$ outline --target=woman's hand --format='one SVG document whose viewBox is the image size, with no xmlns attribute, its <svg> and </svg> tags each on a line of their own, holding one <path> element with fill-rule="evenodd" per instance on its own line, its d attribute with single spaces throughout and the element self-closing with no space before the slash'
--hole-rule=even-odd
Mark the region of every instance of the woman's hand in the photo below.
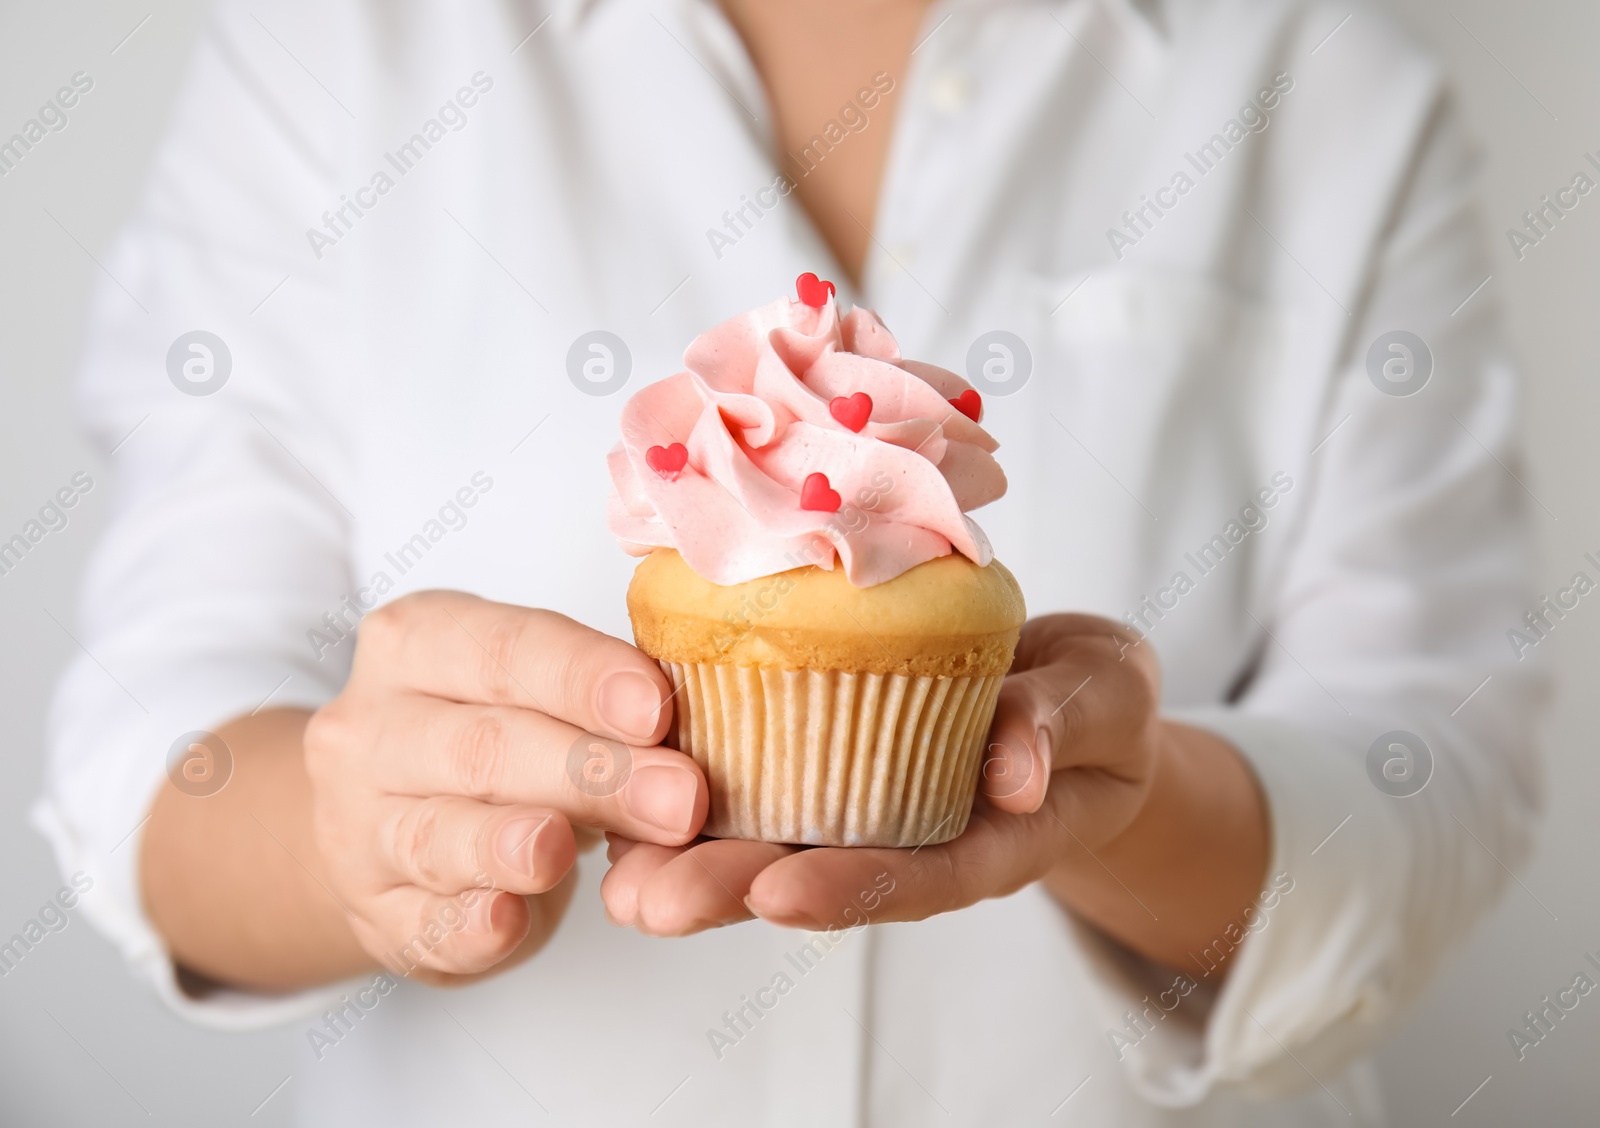
<svg viewBox="0 0 1600 1128">
<path fill-rule="evenodd" d="M 1264 805 L 1249 770 L 1231 746 L 1209 734 L 1163 720 L 1158 713 L 1160 670 L 1153 650 L 1120 624 L 1087 615 L 1053 615 L 1028 622 L 999 700 L 975 809 L 964 833 L 951 842 L 909 849 L 811 848 L 728 840 L 679 846 L 610 835 L 612 867 L 601 889 L 614 920 L 656 935 L 680 935 L 758 915 L 777 924 L 814 929 L 848 926 L 863 903 L 872 903 L 872 922 L 916 920 L 1004 895 L 1040 879 L 1065 904 L 1139 952 L 1172 965 L 1212 941 L 1259 891 L 1266 863 L 1268 830 Z"/>
<path fill-rule="evenodd" d="M 633 647 L 554 613 L 497 604 L 454 592 L 425 592 L 398 599 L 362 622 L 351 678 L 340 695 L 312 717 L 304 738 L 315 839 L 328 887 L 346 911 L 357 941 L 379 963 L 435 982 L 480 973 L 537 950 L 554 930 L 570 896 L 577 827 L 596 827 L 666 850 L 691 841 L 705 818 L 709 793 L 703 775 L 687 756 L 656 746 L 671 720 L 670 687 L 656 664 Z"/>
</svg>

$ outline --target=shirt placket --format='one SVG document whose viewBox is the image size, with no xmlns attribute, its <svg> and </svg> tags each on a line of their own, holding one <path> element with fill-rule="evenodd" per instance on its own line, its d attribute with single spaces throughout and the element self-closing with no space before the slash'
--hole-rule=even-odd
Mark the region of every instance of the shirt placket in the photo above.
<svg viewBox="0 0 1600 1128">
<path fill-rule="evenodd" d="M 791 990 L 804 996 L 804 1005 L 783 1007 L 761 1031 L 772 1053 L 767 1074 L 769 1088 L 780 1091 L 767 1107 L 781 1110 L 772 1124 L 808 1128 L 821 1124 L 857 1128 L 861 1125 L 869 1039 L 858 1018 L 867 1010 L 871 939 L 870 929 L 829 933 L 794 932 L 780 970 L 794 982 Z M 680 0 L 685 44 L 736 104 L 736 113 L 779 169 L 772 115 L 761 79 L 738 34 L 713 0 Z"/>
</svg>

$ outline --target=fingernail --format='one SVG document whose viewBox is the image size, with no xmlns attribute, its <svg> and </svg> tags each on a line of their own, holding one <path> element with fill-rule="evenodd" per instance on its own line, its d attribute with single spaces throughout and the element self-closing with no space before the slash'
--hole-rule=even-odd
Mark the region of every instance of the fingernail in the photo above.
<svg viewBox="0 0 1600 1128">
<path fill-rule="evenodd" d="M 748 896 L 744 900 L 745 906 L 755 918 L 784 927 L 803 929 L 809 931 L 827 931 L 829 926 L 811 914 L 794 911 L 773 913 L 772 915 L 765 915 L 752 904 Z"/>
<path fill-rule="evenodd" d="M 493 910 L 496 894 L 491 890 L 486 896 L 479 897 L 469 909 L 469 927 L 474 933 L 487 934 L 494 931 L 493 916 Z"/>
<path fill-rule="evenodd" d="M 1053 768 L 1053 740 L 1050 730 L 1046 728 L 1042 728 L 1037 731 L 1034 742 L 1035 749 L 1045 773 L 1051 772 Z"/>
<path fill-rule="evenodd" d="M 637 671 L 623 670 L 608 674 L 599 687 L 597 700 L 600 717 L 611 730 L 625 737 L 647 740 L 655 731 L 663 703 L 660 689 L 652 679 Z"/>
<path fill-rule="evenodd" d="M 708 916 L 696 918 L 683 927 L 680 935 L 689 935 L 711 929 L 730 927 L 734 925 L 745 923 L 751 919 L 749 914 L 741 912 L 721 917 Z"/>
<path fill-rule="evenodd" d="M 533 855 L 533 842 L 539 831 L 549 820 L 548 816 L 541 818 L 523 818 L 510 821 L 496 835 L 494 847 L 497 860 L 509 871 L 530 877 L 534 876 Z"/>
<path fill-rule="evenodd" d="M 490 898 L 490 917 L 492 930 L 497 933 L 508 931 L 514 927 L 516 919 L 516 901 L 520 899 L 513 894 L 506 893 Z"/>
<path fill-rule="evenodd" d="M 982 780 L 985 793 L 992 798 L 1008 798 L 1017 794 L 1026 786 L 1033 776 L 1038 759 L 1037 755 L 1019 741 L 1015 741 L 1019 748 L 998 742 L 990 744 L 987 751 L 989 758 L 983 762 Z"/>
<path fill-rule="evenodd" d="M 665 766 L 651 766 L 635 770 L 623 791 L 626 806 L 633 815 L 674 834 L 686 834 L 691 828 L 698 785 L 695 775 L 688 770 Z"/>
</svg>

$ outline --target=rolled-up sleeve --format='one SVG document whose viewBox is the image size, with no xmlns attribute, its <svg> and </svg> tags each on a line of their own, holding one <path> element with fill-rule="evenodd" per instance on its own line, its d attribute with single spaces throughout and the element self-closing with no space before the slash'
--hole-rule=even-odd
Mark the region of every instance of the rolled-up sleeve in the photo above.
<svg viewBox="0 0 1600 1128">
<path fill-rule="evenodd" d="M 1186 971 L 1198 981 L 1201 1022 L 1163 1023 L 1122 1066 L 1147 1098 L 1168 1105 L 1196 1104 L 1219 1084 L 1262 1096 L 1312 1088 L 1336 1078 L 1369 1048 L 1500 895 L 1530 851 L 1541 796 L 1535 722 L 1545 687 L 1537 649 L 1507 637 L 1534 605 L 1535 521 L 1551 519 L 1529 488 L 1518 451 L 1518 382 L 1500 344 L 1493 288 L 1461 302 L 1491 272 L 1474 202 L 1475 162 L 1442 95 L 1423 127 L 1382 237 L 1319 433 L 1332 434 L 1305 469 L 1311 496 L 1285 563 L 1254 596 L 1260 659 L 1235 700 L 1172 710 L 1171 717 L 1227 738 L 1254 769 L 1270 812 L 1273 846 L 1263 897 Z M 1365 353 L 1379 335 L 1401 327 L 1421 336 L 1433 360 L 1431 380 L 1414 396 L 1385 395 L 1369 377 Z M 1160 976 L 1140 973 L 1102 938 L 1086 937 L 1113 1016 L 1135 1009 Z M 1237 949 L 1220 989 L 1210 989 L 1213 960 Z M 1532 915 L 1551 911 L 1527 891 L 1514 889 Z"/>
<path fill-rule="evenodd" d="M 339 286 L 336 262 L 312 263 L 303 229 L 337 193 L 321 156 L 328 140 L 270 60 L 261 27 L 229 7 L 203 36 L 143 199 L 106 261 L 108 278 L 95 294 L 79 390 L 82 421 L 103 457 L 114 499 L 111 523 L 89 565 L 73 636 L 78 649 L 52 704 L 47 778 L 31 818 L 51 842 L 64 872 L 84 871 L 93 880 L 83 909 L 168 1002 L 209 1023 L 235 1025 L 273 1020 L 302 1002 L 217 994 L 200 1004 L 179 989 L 173 966 L 142 909 L 138 876 L 141 833 L 155 791 L 192 736 L 264 707 L 318 706 L 335 693 L 347 674 L 348 646 L 318 651 L 307 638 L 350 587 L 345 547 L 351 516 L 343 503 L 336 421 L 317 399 L 318 377 L 340 363 L 341 337 L 330 295 Z M 210 357 L 174 342 L 199 329 Z M 208 376 L 221 387 L 198 395 L 194 379 Z M 211 780 L 225 779 L 226 757 L 216 758 Z M 203 770 L 186 785 L 208 787 Z"/>
</svg>

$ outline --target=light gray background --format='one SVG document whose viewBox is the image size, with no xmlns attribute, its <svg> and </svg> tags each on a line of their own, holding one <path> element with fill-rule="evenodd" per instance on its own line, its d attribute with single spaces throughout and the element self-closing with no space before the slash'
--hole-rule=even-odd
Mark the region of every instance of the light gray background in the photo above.
<svg viewBox="0 0 1600 1128">
<path fill-rule="evenodd" d="M 86 69 L 96 81 L 69 121 L 0 182 L 0 534 L 11 535 L 76 471 L 89 470 L 98 486 L 0 587 L 0 939 L 34 915 L 61 882 L 47 849 L 23 818 L 40 779 L 44 707 L 55 677 L 72 653 L 75 591 L 86 555 L 105 517 L 110 477 L 74 431 L 70 387 L 96 262 L 134 201 L 205 8 L 198 0 L 126 5 L 94 0 L 0 6 L 0 137 L 10 136 L 71 73 Z M 1517 471 L 1543 507 L 1544 591 L 1561 587 L 1600 541 L 1593 496 L 1600 473 L 1600 381 L 1600 195 L 1590 196 L 1520 263 L 1509 251 L 1503 232 L 1542 195 L 1570 183 L 1585 151 L 1600 151 L 1600 5 L 1591 0 L 1540 0 L 1512 5 L 1486 0 L 1394 0 L 1398 17 L 1434 48 L 1455 79 L 1470 122 L 1488 152 L 1486 215 L 1496 246 L 1495 271 L 1483 294 L 1505 302 L 1528 382 L 1527 468 Z M 1510 1051 L 1505 1032 L 1543 996 L 1571 983 L 1587 951 L 1599 950 L 1600 782 L 1591 735 L 1600 719 L 1600 609 L 1586 600 L 1541 649 L 1555 654 L 1561 687 L 1546 729 L 1549 758 L 1548 818 L 1535 862 L 1378 1055 L 1395 1125 L 1594 1124 L 1600 1104 L 1600 994 L 1582 1005 L 1522 1062 Z M 288 1073 L 298 1028 L 240 1036 L 205 1033 L 173 1018 L 126 974 L 110 947 L 76 920 L 0 981 L 0 1123 L 7 1125 L 284 1124 L 289 1103 L 280 1096 L 251 1114 Z M 1453 1117 L 1453 1112 L 1486 1077 L 1492 1079 Z"/>
</svg>

